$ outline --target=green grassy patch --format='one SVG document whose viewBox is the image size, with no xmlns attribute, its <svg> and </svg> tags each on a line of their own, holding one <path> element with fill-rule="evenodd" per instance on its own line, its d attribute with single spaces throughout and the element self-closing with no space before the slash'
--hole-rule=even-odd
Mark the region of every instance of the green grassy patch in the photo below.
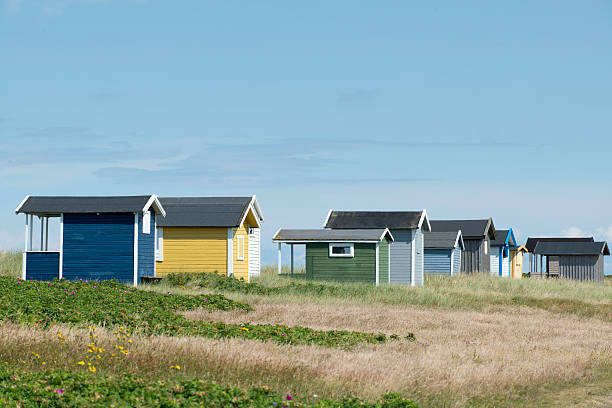
<svg viewBox="0 0 612 408">
<path fill-rule="evenodd" d="M 22 272 L 22 253 L 17 251 L 0 251 L 0 276 L 5 276 L 20 277 Z"/>
<path fill-rule="evenodd" d="M 347 303 L 362 302 L 374 304 L 378 303 L 396 305 L 413 305 L 468 310 L 484 310 L 491 307 L 506 306 L 524 306 L 553 312 L 612 321 L 612 286 L 563 280 L 540 280 L 528 279 L 514 280 L 485 275 L 478 275 L 450 277 L 427 276 L 424 287 L 412 287 L 400 285 L 382 285 L 377 287 L 370 284 L 312 281 L 299 277 L 279 276 L 268 272 L 252 282 L 248 282 L 211 273 L 193 274 L 171 274 L 166 281 L 171 284 L 176 283 L 204 289 L 208 291 L 220 291 L 226 293 L 237 293 L 249 296 L 272 296 L 280 299 L 313 302 L 334 300 Z"/>
<path fill-rule="evenodd" d="M 51 282 L 23 281 L 12 278 L 0 278 L 0 320 L 48 328 L 49 324 L 97 325 L 111 328 L 125 326 L 148 335 L 183 336 L 198 336 L 214 338 L 241 338 L 295 345 L 313 344 L 331 347 L 351 347 L 361 343 L 384 343 L 390 339 L 399 340 L 398 336 L 387 336 L 381 333 L 366 333 L 350 331 L 321 331 L 299 326 L 235 324 L 209 321 L 191 321 L 175 312 L 202 308 L 208 310 L 252 310 L 249 305 L 228 299 L 219 294 L 197 295 L 177 295 L 170 292 L 164 294 L 132 288 L 112 281 L 98 282 L 85 282 L 55 281 Z"/>
<path fill-rule="evenodd" d="M 3 366 L 0 370 L 0 403 L 4 406 L 76 407 L 97 406 L 129 407 L 140 406 L 175 407 L 274 407 L 317 407 L 326 408 L 339 407 L 354 408 L 358 407 L 387 408 L 417 408 L 416 404 L 395 394 L 384 395 L 379 402 L 370 403 L 354 398 L 348 398 L 341 401 L 324 400 L 315 402 L 301 401 L 299 397 L 288 394 L 282 395 L 264 388 L 253 388 L 246 391 L 199 380 L 180 377 L 168 380 L 155 380 L 128 374 L 117 376 L 92 375 L 88 373 L 78 373 L 56 370 L 33 373 L 23 372 Z"/>
</svg>

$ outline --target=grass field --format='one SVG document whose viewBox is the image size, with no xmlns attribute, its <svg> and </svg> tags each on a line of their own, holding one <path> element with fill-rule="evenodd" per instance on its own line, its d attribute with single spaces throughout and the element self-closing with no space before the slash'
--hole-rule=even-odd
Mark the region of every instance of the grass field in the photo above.
<svg viewBox="0 0 612 408">
<path fill-rule="evenodd" d="M 555 407 L 564 406 L 605 407 L 612 405 L 612 281 L 599 285 L 557 280 L 510 280 L 484 276 L 462 276 L 454 278 L 427 278 L 425 287 L 350 285 L 307 281 L 298 277 L 277 276 L 275 268 L 269 267 L 251 284 L 221 277 L 188 280 L 181 277 L 136 289 L 111 284 L 79 283 L 17 283 L 17 279 L 0 278 L 2 297 L 0 357 L 5 366 L 0 375 L 0 402 L 11 405 L 21 395 L 62 402 L 64 406 L 79 406 L 96 401 L 103 405 L 129 406 L 135 404 L 188 406 L 199 398 L 211 406 L 226 406 L 232 399 L 235 406 L 329 406 L 410 406 L 409 398 L 422 407 Z M 20 257 L 0 254 L 0 273 L 19 277 Z M 150 402 L 142 399 L 149 384 L 173 393 L 168 401 L 168 392 L 153 393 Z M 57 394 L 58 378 L 66 380 L 65 394 Z M 367 341 L 368 335 L 384 334 L 384 341 Z M 10 385 L 18 378 L 23 384 L 18 393 Z M 219 333 L 210 327 L 224 327 Z"/>
</svg>

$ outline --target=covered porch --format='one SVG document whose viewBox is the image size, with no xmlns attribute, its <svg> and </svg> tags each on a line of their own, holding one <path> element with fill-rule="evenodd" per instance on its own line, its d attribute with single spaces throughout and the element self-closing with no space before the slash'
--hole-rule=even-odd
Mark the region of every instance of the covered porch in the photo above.
<svg viewBox="0 0 612 408">
<path fill-rule="evenodd" d="M 62 278 L 62 238 L 63 214 L 43 213 L 25 213 L 25 242 L 22 263 L 22 279 L 27 280 L 35 280 L 48 281 Z M 55 236 L 59 225 L 59 248 L 57 239 L 53 239 L 50 246 L 50 228 Z"/>
</svg>

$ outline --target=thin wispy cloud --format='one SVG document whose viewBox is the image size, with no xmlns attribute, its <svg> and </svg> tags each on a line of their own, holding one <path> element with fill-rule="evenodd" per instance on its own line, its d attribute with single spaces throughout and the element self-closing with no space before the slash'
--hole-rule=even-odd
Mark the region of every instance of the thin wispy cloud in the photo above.
<svg viewBox="0 0 612 408">
<path fill-rule="evenodd" d="M 12 13 L 16 12 L 20 10 L 24 0 L 3 0 L 3 8 L 6 12 L 11 13 Z"/>
<path fill-rule="evenodd" d="M 377 97 L 379 91 L 375 90 L 367 89 L 360 89 L 352 91 L 341 93 L 336 100 L 339 105 L 352 105 L 363 104 L 371 102 Z"/>
</svg>

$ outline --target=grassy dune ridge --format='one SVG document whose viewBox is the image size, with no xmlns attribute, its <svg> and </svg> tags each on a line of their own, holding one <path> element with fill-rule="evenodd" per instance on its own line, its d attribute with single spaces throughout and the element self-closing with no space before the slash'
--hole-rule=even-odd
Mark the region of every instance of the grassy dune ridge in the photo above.
<svg viewBox="0 0 612 408">
<path fill-rule="evenodd" d="M 35 389 L 41 386 L 39 374 L 53 369 L 72 379 L 92 379 L 77 397 L 87 401 L 102 390 L 133 389 L 138 396 L 143 385 L 160 381 L 160 389 L 193 389 L 196 394 L 176 394 L 176 402 L 202 398 L 209 382 L 239 390 L 248 396 L 252 389 L 268 388 L 275 402 L 291 406 L 412 406 L 408 400 L 389 403 L 380 396 L 392 392 L 414 401 L 423 407 L 509 407 L 612 406 L 612 282 L 607 278 L 605 285 L 559 280 L 509 280 L 491 276 L 427 277 L 425 287 L 353 284 L 311 281 L 299 277 L 277 276 L 275 267 L 264 267 L 261 276 L 248 283 L 220 276 L 176 276 L 161 283 L 133 288 L 117 285 L 106 303 L 120 305 L 117 309 L 100 307 L 99 316 L 112 316 L 113 322 L 98 329 L 98 346 L 111 350 L 116 339 L 111 329 L 122 322 L 135 325 L 127 356 L 101 364 L 94 375 L 75 363 L 86 354 L 90 338 L 84 325 L 73 322 L 88 314 L 86 302 L 50 296 L 42 309 L 35 304 L 16 309 L 17 301 L 8 301 L 0 328 L 0 359 L 8 363 L 8 378 L 22 378 Z M 406 336 L 414 334 L 415 341 L 360 342 L 347 349 L 312 343 L 286 344 L 248 335 L 255 326 L 298 327 L 323 333 L 341 331 Z M 182 333 L 173 327 L 151 330 L 158 318 L 141 308 L 118 310 L 134 301 L 160 297 L 159 308 L 170 307 L 178 320 L 167 321 L 172 325 L 197 325 L 211 321 L 238 329 L 236 337 L 211 337 L 196 333 Z M 219 296 L 220 309 L 192 302 L 200 296 Z M 13 255 L 10 267 L 0 269 L 10 275 L 20 271 L 20 258 Z M 25 289 L 3 288 L 3 296 L 15 296 Z M 270 406 L 270 398 L 260 404 L 247 399 L 244 406 Z M 55 303 L 70 313 L 57 320 Z M 117 379 L 127 374 L 135 377 L 117 388 Z M 9 389 L 3 397 L 0 383 L 0 402 L 11 401 Z M 176 307 L 166 302 L 188 302 L 188 307 Z M 39 398 L 59 398 L 46 390 Z M 59 345 L 56 332 L 64 333 L 65 341 Z M 332 405 L 320 405 L 326 397 Z M 281 399 L 291 393 L 293 401 Z M 142 329 L 150 319 L 149 330 Z M 349 403 L 345 398 L 360 398 Z"/>
</svg>

